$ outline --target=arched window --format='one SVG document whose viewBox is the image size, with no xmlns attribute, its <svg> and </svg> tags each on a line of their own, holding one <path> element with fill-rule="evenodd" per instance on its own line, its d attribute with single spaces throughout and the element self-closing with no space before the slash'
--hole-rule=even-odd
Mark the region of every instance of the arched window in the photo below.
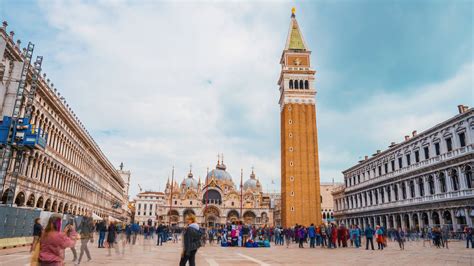
<svg viewBox="0 0 474 266">
<path fill-rule="evenodd" d="M 446 179 L 444 173 L 441 173 L 439 176 L 440 189 L 442 193 L 443 193 L 447 192 L 446 185 Z"/>
<path fill-rule="evenodd" d="M 295 80 L 294 83 L 294 88 L 297 89 L 299 88 L 299 84 L 297 80 Z"/>
<path fill-rule="evenodd" d="M 453 187 L 454 192 L 455 191 L 459 190 L 459 179 L 457 173 L 456 169 L 455 171 L 454 169 L 451 174 L 451 178 Z"/>
<path fill-rule="evenodd" d="M 309 89 L 309 83 L 307 79 L 305 82 L 305 89 Z"/>
<path fill-rule="evenodd" d="M 436 194 L 435 193 L 434 179 L 432 175 L 430 175 L 428 179 L 429 189 L 429 191 L 430 195 Z"/>
<path fill-rule="evenodd" d="M 414 198 L 415 196 L 415 185 L 413 180 L 412 179 L 409 183 L 410 187 L 410 192 L 411 198 Z"/>
<path fill-rule="evenodd" d="M 289 88 L 292 89 L 293 89 L 293 80 L 290 80 L 289 83 Z"/>
<path fill-rule="evenodd" d="M 424 185 L 423 178 L 419 178 L 418 181 L 419 190 L 420 196 L 424 196 L 425 192 L 424 194 Z"/>
<path fill-rule="evenodd" d="M 466 166 L 465 171 L 466 182 L 467 188 L 471 189 L 471 187 L 472 189 L 474 185 L 473 183 L 474 181 L 472 177 L 472 171 L 470 166 Z"/>
<path fill-rule="evenodd" d="M 304 85 L 303 80 L 300 80 L 300 84 L 298 85 L 300 85 L 300 89 L 303 89 L 304 87 Z"/>
<path fill-rule="evenodd" d="M 406 187 L 405 183 L 403 181 L 402 186 L 402 199 L 406 199 L 407 198 Z"/>
</svg>

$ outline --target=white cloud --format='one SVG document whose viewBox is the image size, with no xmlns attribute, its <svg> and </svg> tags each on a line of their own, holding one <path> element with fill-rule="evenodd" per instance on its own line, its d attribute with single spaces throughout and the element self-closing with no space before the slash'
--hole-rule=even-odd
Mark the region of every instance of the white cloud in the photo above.
<svg viewBox="0 0 474 266">
<path fill-rule="evenodd" d="M 196 175 L 204 178 L 206 167 L 214 167 L 217 153 L 224 152 L 227 166 L 237 185 L 240 181 L 240 168 L 244 168 L 244 179 L 248 178 L 250 167 L 254 166 L 265 187 L 273 190 L 270 184 L 274 178 L 278 190 L 280 166 L 278 89 L 276 83 L 280 71 L 279 61 L 287 33 L 291 3 L 172 3 L 100 1 L 94 5 L 76 1 L 69 2 L 43 0 L 41 7 L 51 27 L 55 29 L 55 39 L 48 52 L 56 56 L 45 60 L 53 63 L 51 78 L 95 137 L 107 156 L 117 165 L 122 161 L 132 170 L 132 197 L 138 190 L 137 183 L 148 189 L 162 189 L 175 164 L 178 181 L 184 177 L 191 162 Z M 318 117 L 321 175 L 323 181 L 340 178 L 342 170 L 355 163 L 360 156 L 372 149 L 386 147 L 390 141 L 398 140 L 414 129 L 426 128 L 453 115 L 458 100 L 472 96 L 472 65 L 467 65 L 455 77 L 442 83 L 416 88 L 410 93 L 382 93 L 370 96 L 348 112 L 338 111 L 325 104 L 318 105 Z M 339 77 L 336 72 L 325 79 L 331 85 L 330 79 Z M 328 91 L 332 88 L 319 88 Z M 311 28 L 308 24 L 303 30 Z"/>
</svg>

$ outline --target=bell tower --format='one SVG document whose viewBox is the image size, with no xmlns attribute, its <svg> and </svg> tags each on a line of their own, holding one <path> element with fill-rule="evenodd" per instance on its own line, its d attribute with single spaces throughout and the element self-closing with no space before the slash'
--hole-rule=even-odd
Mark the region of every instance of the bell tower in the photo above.
<svg viewBox="0 0 474 266">
<path fill-rule="evenodd" d="M 311 68 L 310 57 L 311 52 L 307 47 L 295 16 L 295 10 L 293 7 L 286 44 L 281 57 L 281 73 L 278 82 L 280 92 L 281 138 L 281 182 L 282 204 L 282 226 L 293 226 L 297 224 L 308 226 L 312 223 L 319 224 L 321 220 L 321 208 L 319 162 L 316 119 L 315 97 L 316 93 L 314 82 L 316 71 Z"/>
</svg>

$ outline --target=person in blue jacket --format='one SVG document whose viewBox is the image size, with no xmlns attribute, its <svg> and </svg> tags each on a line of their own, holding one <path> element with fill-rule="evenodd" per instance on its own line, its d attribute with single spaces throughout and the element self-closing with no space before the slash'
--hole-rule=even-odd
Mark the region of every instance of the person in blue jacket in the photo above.
<svg viewBox="0 0 474 266">
<path fill-rule="evenodd" d="M 369 248 L 369 242 L 370 242 L 372 250 L 374 250 L 373 237 L 375 232 L 373 228 L 369 225 L 365 230 L 366 244 L 366 250 L 370 249 Z"/>
<path fill-rule="evenodd" d="M 311 224 L 311 225 L 308 229 L 308 235 L 310 239 L 310 248 L 315 248 L 315 243 L 316 231 L 314 225 L 315 224 Z"/>
</svg>

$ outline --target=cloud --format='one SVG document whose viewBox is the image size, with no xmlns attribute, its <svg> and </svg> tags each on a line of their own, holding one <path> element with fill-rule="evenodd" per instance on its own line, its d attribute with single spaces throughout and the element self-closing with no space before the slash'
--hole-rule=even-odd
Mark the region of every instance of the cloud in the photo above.
<svg viewBox="0 0 474 266">
<path fill-rule="evenodd" d="M 287 33 L 291 3 L 218 2 L 211 4 L 177 2 L 171 3 L 140 1 L 56 1 L 44 0 L 38 5 L 47 24 L 41 31 L 50 33 L 37 45 L 49 56 L 44 60 L 48 74 L 95 138 L 105 153 L 116 166 L 123 161 L 126 168 L 132 170 L 132 198 L 138 191 L 137 183 L 147 189 L 162 189 L 174 164 L 178 181 L 184 178 L 192 162 L 195 176 L 204 178 L 207 167 L 214 168 L 217 152 L 224 153 L 226 163 L 235 183 L 239 183 L 240 169 L 244 167 L 244 179 L 248 178 L 252 165 L 266 189 L 278 189 L 280 169 L 278 89 L 276 83 L 280 70 L 279 61 Z M 388 48 L 356 33 L 346 34 L 347 21 L 354 27 L 364 29 L 363 19 L 366 15 L 361 9 L 354 18 L 351 8 L 339 9 L 343 3 L 333 6 L 323 3 L 319 9 L 309 5 L 298 19 L 307 42 L 314 48 L 312 57 L 317 69 L 318 130 L 322 181 L 341 180 L 341 171 L 356 163 L 361 156 L 382 149 L 415 129 L 425 129 L 454 115 L 458 103 L 472 104 L 472 48 L 452 51 L 461 59 L 465 50 L 471 51 L 471 61 L 447 78 L 424 73 L 423 79 L 417 83 L 416 72 L 401 84 L 391 82 L 396 70 L 409 61 L 397 60 L 396 41 Z M 377 47 L 375 59 L 392 62 L 388 67 L 375 64 L 366 55 Z M 342 11 L 347 20 L 338 24 L 330 13 Z M 374 32 L 384 32 L 369 21 L 364 21 L 373 27 Z M 365 39 L 371 46 L 357 42 L 360 38 Z M 379 78 L 381 71 L 391 79 Z M 433 76 L 432 82 L 426 82 L 426 76 Z M 383 34 L 388 41 L 391 34 Z M 419 47 L 410 52 L 417 54 Z M 359 82 L 350 85 L 355 78 Z"/>
</svg>

